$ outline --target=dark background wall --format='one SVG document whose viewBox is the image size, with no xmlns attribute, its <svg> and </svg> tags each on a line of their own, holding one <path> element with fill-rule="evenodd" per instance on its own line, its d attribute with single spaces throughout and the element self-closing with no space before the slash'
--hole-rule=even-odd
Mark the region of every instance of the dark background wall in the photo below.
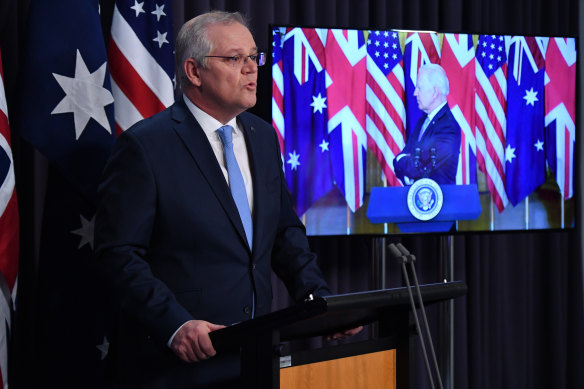
<svg viewBox="0 0 584 389">
<path fill-rule="evenodd" d="M 319 254 L 321 265 L 334 292 L 340 293 L 378 288 L 380 274 L 375 270 L 384 243 L 401 241 L 418 257 L 417 265 L 421 283 L 440 282 L 444 274 L 445 244 L 450 241 L 455 249 L 453 278 L 466 281 L 469 289 L 466 297 L 457 300 L 455 306 L 455 360 L 453 384 L 457 388 L 569 388 L 584 387 L 584 335 L 580 217 L 577 230 L 532 232 L 464 234 L 450 238 L 438 235 L 389 236 L 386 241 L 368 236 L 314 237 L 310 239 L 312 248 Z M 188 2 L 173 1 L 175 30 L 188 18 L 211 9 L 241 11 L 250 17 L 258 47 L 268 50 L 269 24 L 295 24 L 326 27 L 339 26 L 379 29 L 395 28 L 477 33 L 572 36 L 579 35 L 579 2 L 575 0 L 461 0 L 439 1 L 403 0 L 302 0 L 231 1 L 193 0 Z M 34 377 L 34 373 L 51 362 L 34 358 L 41 346 L 35 341 L 37 328 L 32 324 L 37 318 L 38 245 L 47 163 L 32 149 L 14 134 L 13 143 L 22 226 L 21 230 L 22 248 L 15 362 L 11 363 L 12 383 L 15 387 L 44 387 L 42 377 Z M 19 73 L 29 0 L 0 0 L 0 40 L 9 110 L 13 111 L 19 83 L 27 75 Z M 270 121 L 270 70 L 266 68 L 260 72 L 259 104 L 252 110 Z M 401 286 L 402 282 L 398 265 L 388 260 L 386 275 L 388 287 Z M 102 3 L 103 31 L 107 31 L 112 4 L 111 0 Z M 285 293 L 276 283 L 275 306 L 282 306 L 288 301 Z M 69 358 L 53 362 L 71 365 L 70 374 L 75 374 L 74 354 Z M 424 370 L 420 364 L 417 387 L 425 387 Z M 432 328 L 440 315 L 439 308 L 431 308 Z M 57 339 L 63 349 L 76 339 Z M 581 181 L 576 190 L 581 211 Z M 577 156 L 577 174 L 581 174 L 581 157 Z"/>
</svg>

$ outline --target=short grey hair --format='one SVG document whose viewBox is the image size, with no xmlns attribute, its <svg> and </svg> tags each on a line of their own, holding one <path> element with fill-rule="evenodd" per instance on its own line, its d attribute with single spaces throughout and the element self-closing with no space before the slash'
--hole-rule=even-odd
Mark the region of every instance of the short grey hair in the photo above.
<svg viewBox="0 0 584 389">
<path fill-rule="evenodd" d="M 420 67 L 419 72 L 423 71 L 427 73 L 429 82 L 432 87 L 437 87 L 440 92 L 443 96 L 447 96 L 449 93 L 449 81 L 445 71 L 439 64 L 430 63 Z"/>
<path fill-rule="evenodd" d="M 185 23 L 180 29 L 175 42 L 175 52 L 176 72 L 179 83 L 179 87 L 190 83 L 184 70 L 184 62 L 189 58 L 193 58 L 199 66 L 206 67 L 207 61 L 206 56 L 210 53 L 213 48 L 213 43 L 208 39 L 207 30 L 212 25 L 219 24 L 230 25 L 234 23 L 240 23 L 249 30 L 250 28 L 247 20 L 240 12 L 210 11 L 210 12 L 199 15 Z"/>
</svg>

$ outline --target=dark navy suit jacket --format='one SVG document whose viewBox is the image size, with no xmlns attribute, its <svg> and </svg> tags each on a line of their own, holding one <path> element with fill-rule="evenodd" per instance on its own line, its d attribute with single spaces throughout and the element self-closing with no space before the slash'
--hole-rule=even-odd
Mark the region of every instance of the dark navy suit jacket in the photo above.
<svg viewBox="0 0 584 389">
<path fill-rule="evenodd" d="M 246 139 L 254 192 L 253 226 L 253 251 L 249 247 L 237 209 L 222 171 L 205 134 L 182 99 L 170 108 L 132 127 L 118 137 L 99 188 L 100 204 L 96 218 L 95 231 L 96 258 L 120 295 L 119 337 L 115 346 L 118 370 L 126 386 L 147 387 L 193 387 L 228 373 L 221 355 L 196 364 L 185 364 L 168 349 L 167 342 L 180 325 L 191 319 L 200 319 L 219 324 L 228 325 L 250 319 L 253 291 L 257 297 L 256 316 L 268 313 L 271 308 L 271 268 L 281 277 L 295 301 L 301 301 L 310 294 L 325 295 L 330 293 L 317 265 L 315 255 L 310 252 L 304 228 L 293 209 L 283 173 L 276 132 L 269 124 L 248 112 L 236 117 Z"/>
<path fill-rule="evenodd" d="M 428 115 L 423 115 L 419 120 L 414 130 L 410 135 L 403 150 L 396 157 L 393 161 L 396 176 L 404 183 L 404 175 L 414 180 L 423 178 L 423 166 L 430 170 L 428 177 L 440 184 L 456 184 L 456 177 L 461 139 L 461 130 L 449 107 L 446 103 L 436 114 L 426 129 L 420 141 L 418 139 L 422 125 Z M 419 168 L 415 166 L 415 149 L 420 148 Z M 432 169 L 431 149 L 435 147 L 435 164 Z M 411 154 L 408 156 L 398 157 L 403 154 Z"/>
</svg>

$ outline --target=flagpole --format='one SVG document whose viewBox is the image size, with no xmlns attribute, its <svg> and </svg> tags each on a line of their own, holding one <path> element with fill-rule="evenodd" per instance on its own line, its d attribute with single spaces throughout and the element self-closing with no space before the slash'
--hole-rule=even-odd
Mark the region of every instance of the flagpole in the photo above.
<svg viewBox="0 0 584 389">
<path fill-rule="evenodd" d="M 351 231 L 350 212 L 350 208 L 347 204 L 346 209 L 346 216 L 347 214 L 346 223 L 346 234 L 349 235 L 350 235 Z"/>
<path fill-rule="evenodd" d="M 527 196 L 525 200 L 525 211 L 526 209 L 525 216 L 525 229 L 528 230 L 529 230 L 529 209 L 530 211 L 529 204 L 529 196 Z"/>
<path fill-rule="evenodd" d="M 491 193 L 490 202 L 490 230 L 493 231 L 494 231 L 494 201 Z"/>
</svg>

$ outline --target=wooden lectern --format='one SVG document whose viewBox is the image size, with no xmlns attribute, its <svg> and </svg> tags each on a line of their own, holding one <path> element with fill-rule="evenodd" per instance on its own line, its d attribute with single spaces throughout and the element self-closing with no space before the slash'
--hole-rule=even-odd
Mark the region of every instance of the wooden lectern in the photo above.
<svg viewBox="0 0 584 389">
<path fill-rule="evenodd" d="M 406 287 L 329 296 L 312 300 L 210 333 L 212 341 L 218 352 L 238 351 L 240 356 L 242 387 L 263 389 L 300 387 L 305 388 L 316 388 L 371 387 L 404 389 L 409 388 L 409 361 L 411 328 L 410 321 L 410 298 Z M 375 322 L 378 330 L 375 339 L 347 344 L 300 351 L 287 355 L 283 351 L 282 342 L 332 334 L 338 331 Z M 467 286 L 462 282 L 452 282 L 419 286 L 425 305 L 465 295 Z M 353 382 L 360 382 L 358 387 Z"/>
</svg>

